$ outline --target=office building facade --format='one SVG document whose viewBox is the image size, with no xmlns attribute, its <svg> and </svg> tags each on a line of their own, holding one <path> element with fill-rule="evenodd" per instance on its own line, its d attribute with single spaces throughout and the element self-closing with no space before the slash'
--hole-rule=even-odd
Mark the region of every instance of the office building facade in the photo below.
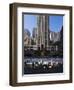
<svg viewBox="0 0 74 90">
<path fill-rule="evenodd" d="M 40 15 L 38 16 L 37 17 L 37 23 L 38 37 L 37 44 L 41 51 L 41 49 L 47 49 L 48 46 L 49 48 L 49 24 L 48 26 L 49 22 L 48 15 Z"/>
</svg>

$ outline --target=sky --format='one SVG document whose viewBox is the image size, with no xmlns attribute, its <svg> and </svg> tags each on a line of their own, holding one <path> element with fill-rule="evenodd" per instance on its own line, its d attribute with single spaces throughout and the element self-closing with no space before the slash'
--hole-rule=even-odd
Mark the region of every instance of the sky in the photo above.
<svg viewBox="0 0 74 90">
<path fill-rule="evenodd" d="M 58 32 L 60 31 L 62 26 L 63 26 L 63 16 L 50 16 L 49 19 L 49 28 L 51 31 Z"/>
<path fill-rule="evenodd" d="M 24 29 L 28 29 L 30 32 L 32 36 L 32 32 L 33 28 L 37 26 L 37 20 L 36 15 L 24 15 Z"/>
<path fill-rule="evenodd" d="M 63 24 L 63 16 L 60 16 L 56 15 L 58 16 L 52 15 L 50 15 L 49 18 L 49 27 L 50 31 L 59 32 L 60 31 Z M 30 15 L 24 14 L 24 29 L 28 29 L 30 32 L 32 36 L 32 31 L 34 27 L 37 27 L 37 20 L 36 15 Z"/>
</svg>

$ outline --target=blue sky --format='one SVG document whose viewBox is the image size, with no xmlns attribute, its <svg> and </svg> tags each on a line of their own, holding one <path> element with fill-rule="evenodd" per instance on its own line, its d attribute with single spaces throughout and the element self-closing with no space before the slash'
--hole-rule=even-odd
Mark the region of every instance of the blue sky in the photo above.
<svg viewBox="0 0 74 90">
<path fill-rule="evenodd" d="M 59 32 L 60 31 L 63 24 L 63 16 L 60 16 L 56 15 L 58 16 L 52 15 L 50 15 L 49 20 L 49 27 L 50 31 Z M 30 15 L 24 14 L 24 29 L 28 29 L 32 35 L 32 32 L 33 28 L 37 26 L 37 20 L 36 15 Z"/>
<path fill-rule="evenodd" d="M 53 15 L 49 17 L 49 22 L 50 20 L 49 24 L 49 28 L 51 31 L 58 32 L 60 31 L 63 24 L 63 16 L 53 16 Z"/>
<path fill-rule="evenodd" d="M 31 33 L 32 35 L 32 32 L 33 28 L 37 26 L 37 20 L 36 15 L 24 15 L 24 29 L 28 29 Z"/>
</svg>

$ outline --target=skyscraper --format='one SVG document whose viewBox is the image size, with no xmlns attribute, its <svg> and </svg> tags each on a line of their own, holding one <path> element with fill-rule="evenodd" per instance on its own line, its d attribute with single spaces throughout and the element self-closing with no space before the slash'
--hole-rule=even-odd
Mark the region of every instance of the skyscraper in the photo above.
<svg viewBox="0 0 74 90">
<path fill-rule="evenodd" d="M 48 46 L 49 48 L 49 24 L 48 26 L 49 22 L 48 15 L 40 15 L 38 16 L 37 17 L 37 22 L 38 36 L 38 43 L 37 43 L 39 48 L 41 49 L 45 48 L 43 49 L 47 49 Z"/>
<path fill-rule="evenodd" d="M 37 28 L 35 27 L 34 26 L 32 33 L 32 37 L 35 44 L 36 46 L 37 44 L 37 36 L 38 36 L 37 32 Z"/>
<path fill-rule="evenodd" d="M 28 29 L 25 29 L 24 32 L 24 46 L 30 46 L 31 44 L 31 42 L 30 33 Z"/>
<path fill-rule="evenodd" d="M 60 41 L 60 32 L 56 32 L 50 31 L 50 41 L 54 42 L 54 43 L 58 41 Z"/>
</svg>

